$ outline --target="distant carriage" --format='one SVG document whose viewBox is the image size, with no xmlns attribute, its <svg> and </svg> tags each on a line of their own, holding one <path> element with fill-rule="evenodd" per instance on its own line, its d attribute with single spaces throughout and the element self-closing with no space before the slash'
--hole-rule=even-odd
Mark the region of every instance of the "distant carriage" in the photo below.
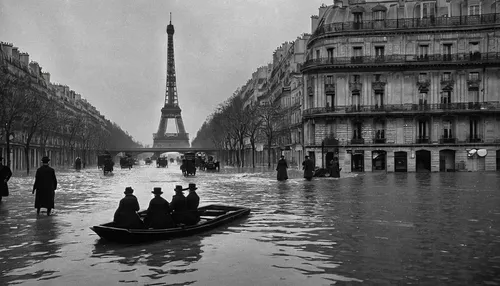
<svg viewBox="0 0 500 286">
<path fill-rule="evenodd" d="M 134 164 L 134 159 L 132 157 L 126 156 L 120 158 L 120 166 L 122 169 L 126 168 L 131 169 Z"/>
<path fill-rule="evenodd" d="M 109 153 L 106 153 L 98 155 L 98 168 L 103 170 L 104 175 L 106 175 L 113 172 L 113 168 L 114 164 L 113 160 L 110 154 Z"/>
<path fill-rule="evenodd" d="M 184 154 L 184 158 L 182 159 L 182 163 L 180 169 L 181 169 L 184 176 L 187 176 L 192 175 L 192 176 L 196 175 L 196 154 L 192 152 L 190 152 Z"/>
<path fill-rule="evenodd" d="M 159 157 L 158 159 L 157 157 L 156 164 L 158 168 L 162 167 L 160 168 L 168 167 L 168 158 L 166 157 Z"/>
<path fill-rule="evenodd" d="M 145 159 L 145 163 L 146 165 L 150 165 L 152 163 L 152 159 L 148 157 L 148 158 Z"/>
<path fill-rule="evenodd" d="M 215 160 L 213 156 L 209 155 L 207 158 L 207 161 L 205 163 L 205 168 L 207 171 L 210 170 L 215 170 L 220 171 L 220 165 L 219 161 Z"/>
</svg>

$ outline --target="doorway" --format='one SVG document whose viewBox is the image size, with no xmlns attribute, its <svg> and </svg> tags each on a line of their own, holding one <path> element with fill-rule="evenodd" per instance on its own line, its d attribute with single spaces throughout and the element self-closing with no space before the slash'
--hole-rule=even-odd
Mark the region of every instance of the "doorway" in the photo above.
<svg viewBox="0 0 500 286">
<path fill-rule="evenodd" d="M 416 172 L 430 172 L 431 170 L 431 152 L 427 150 L 420 150 L 416 152 Z"/>
<path fill-rule="evenodd" d="M 382 150 L 374 150 L 376 151 L 372 151 L 372 171 L 385 171 L 386 169 L 386 151 Z"/>
<path fill-rule="evenodd" d="M 352 154 L 351 165 L 352 172 L 364 172 L 364 154 Z"/>
<path fill-rule="evenodd" d="M 399 152 L 395 152 L 394 155 L 395 172 L 407 172 L 408 168 L 407 167 L 407 160 L 408 162 L 407 156 L 407 152 L 401 151 L 397 151 Z"/>
<path fill-rule="evenodd" d="M 444 149 L 446 150 L 441 150 L 439 153 L 439 168 L 440 172 L 454 172 L 456 168 L 455 167 L 455 150 L 454 150 Z"/>
</svg>

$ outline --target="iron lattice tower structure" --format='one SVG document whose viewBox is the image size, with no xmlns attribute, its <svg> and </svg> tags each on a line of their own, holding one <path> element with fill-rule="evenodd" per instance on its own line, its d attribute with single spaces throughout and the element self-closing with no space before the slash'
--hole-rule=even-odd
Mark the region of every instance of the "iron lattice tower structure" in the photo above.
<svg viewBox="0 0 500 286">
<path fill-rule="evenodd" d="M 176 79 L 174 55 L 174 46 L 173 42 L 174 28 L 170 18 L 170 22 L 166 30 L 168 39 L 167 56 L 167 70 L 166 83 L 165 100 L 163 108 L 161 110 L 161 117 L 157 133 L 153 134 L 153 147 L 190 147 L 188 133 L 186 133 L 181 114 L 181 110 L 179 106 L 176 84 Z M 175 122 L 177 133 L 166 133 L 169 119 Z"/>
</svg>

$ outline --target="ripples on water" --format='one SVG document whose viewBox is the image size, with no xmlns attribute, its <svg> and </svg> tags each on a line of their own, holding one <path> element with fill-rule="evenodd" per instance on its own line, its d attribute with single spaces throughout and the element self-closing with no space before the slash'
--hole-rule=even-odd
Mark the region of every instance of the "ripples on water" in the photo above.
<svg viewBox="0 0 500 286">
<path fill-rule="evenodd" d="M 162 285 L 384 285 L 390 284 L 463 285 L 479 284 L 500 285 L 496 273 L 500 272 L 500 173 L 343 174 L 341 179 L 325 178 L 305 181 L 298 170 L 289 171 L 290 179 L 284 183 L 275 181 L 275 173 L 265 169 L 242 173 L 239 169 L 228 168 L 219 173 L 198 172 L 196 177 L 184 178 L 176 165 L 166 169 L 142 166 L 129 170 L 117 170 L 113 176 L 103 176 L 96 168 L 80 171 L 57 172 L 60 186 L 56 194 L 55 216 L 41 215 L 37 218 L 31 193 L 32 177 L 13 177 L 9 183 L 12 192 L 0 206 L 0 285 L 113 285 L 117 284 Z M 132 186 L 143 208 L 147 207 L 153 186 L 161 186 L 169 202 L 176 184 L 186 185 L 191 182 L 197 183 L 201 204 L 220 203 L 250 207 L 253 211 L 249 217 L 202 235 L 138 245 L 118 245 L 100 240 L 88 227 L 111 220 L 125 187 Z"/>
</svg>

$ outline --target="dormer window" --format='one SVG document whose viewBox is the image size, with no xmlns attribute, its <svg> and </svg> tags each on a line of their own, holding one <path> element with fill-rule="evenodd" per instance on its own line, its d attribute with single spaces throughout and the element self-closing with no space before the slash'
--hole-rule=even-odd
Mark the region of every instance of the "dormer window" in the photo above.
<svg viewBox="0 0 500 286">
<path fill-rule="evenodd" d="M 425 2 L 427 3 L 422 3 L 421 8 L 421 17 L 424 18 L 431 18 L 435 17 L 436 13 L 435 8 L 435 2 Z"/>
<path fill-rule="evenodd" d="M 378 11 L 374 12 L 374 20 L 384 20 L 385 18 L 385 11 Z"/>
<path fill-rule="evenodd" d="M 469 16 L 479 15 L 481 14 L 480 11 L 480 5 L 478 4 L 474 4 L 476 5 L 470 5 L 469 8 Z"/>
</svg>

